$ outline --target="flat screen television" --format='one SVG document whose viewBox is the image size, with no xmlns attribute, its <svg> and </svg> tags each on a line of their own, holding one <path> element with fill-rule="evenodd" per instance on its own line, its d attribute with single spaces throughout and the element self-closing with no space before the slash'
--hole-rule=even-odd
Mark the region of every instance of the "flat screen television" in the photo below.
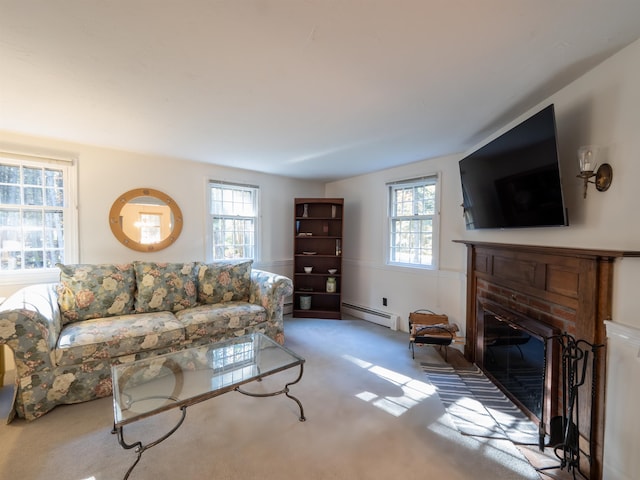
<svg viewBox="0 0 640 480">
<path fill-rule="evenodd" d="M 464 215 L 467 229 L 497 229 L 562 226 L 569 225 L 563 195 L 557 149 L 554 106 L 552 104 L 461 160 L 459 166 L 462 186 Z"/>
</svg>

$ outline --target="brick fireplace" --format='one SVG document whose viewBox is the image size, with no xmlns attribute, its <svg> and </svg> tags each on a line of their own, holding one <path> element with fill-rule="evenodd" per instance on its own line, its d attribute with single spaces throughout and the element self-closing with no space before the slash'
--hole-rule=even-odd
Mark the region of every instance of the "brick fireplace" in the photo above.
<svg viewBox="0 0 640 480">
<path fill-rule="evenodd" d="M 611 310 L 614 264 L 616 259 L 627 256 L 640 257 L 640 252 L 614 251 L 548 247 L 461 241 L 467 245 L 467 307 L 465 357 L 493 376 L 484 363 L 487 359 L 484 322 L 489 310 L 491 318 L 500 317 L 517 329 L 520 324 L 525 332 L 533 330 L 533 338 L 544 338 L 559 333 L 565 333 L 595 345 L 606 343 L 604 320 L 611 319 Z M 591 479 L 601 479 L 604 425 L 606 350 L 602 348 L 597 351 L 596 371 L 588 367 L 584 394 L 577 410 L 580 427 L 579 443 L 587 464 L 581 464 L 581 471 L 588 472 Z M 547 433 L 551 431 L 550 421 L 555 416 L 561 415 L 560 389 L 561 367 L 558 350 L 548 343 L 544 403 L 540 407 L 544 415 L 531 415 L 544 420 Z M 526 411 L 531 409 L 517 401 Z M 594 396 L 589 393 L 593 388 Z"/>
</svg>

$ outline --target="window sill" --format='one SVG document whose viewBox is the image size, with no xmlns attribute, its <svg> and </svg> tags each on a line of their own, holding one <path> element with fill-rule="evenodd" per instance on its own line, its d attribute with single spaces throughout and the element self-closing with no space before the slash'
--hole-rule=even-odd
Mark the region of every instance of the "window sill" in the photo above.
<svg viewBox="0 0 640 480">
<path fill-rule="evenodd" d="M 420 265 L 416 264 L 396 263 L 387 262 L 386 265 L 387 267 L 399 269 L 420 270 L 426 270 L 433 271 L 438 270 L 437 265 Z"/>
</svg>

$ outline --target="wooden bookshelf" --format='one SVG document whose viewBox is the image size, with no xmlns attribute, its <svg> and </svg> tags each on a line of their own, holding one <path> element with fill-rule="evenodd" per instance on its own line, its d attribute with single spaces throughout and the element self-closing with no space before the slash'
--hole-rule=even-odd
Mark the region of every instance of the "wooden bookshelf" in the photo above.
<svg viewBox="0 0 640 480">
<path fill-rule="evenodd" d="M 294 202 L 294 317 L 313 318 L 341 319 L 342 256 L 343 238 L 344 202 L 343 198 L 296 198 Z M 328 285 L 327 282 L 330 278 L 335 280 L 335 285 Z M 311 272 L 306 272 L 304 267 L 311 267 Z M 329 270 L 336 271 L 330 274 Z"/>
</svg>

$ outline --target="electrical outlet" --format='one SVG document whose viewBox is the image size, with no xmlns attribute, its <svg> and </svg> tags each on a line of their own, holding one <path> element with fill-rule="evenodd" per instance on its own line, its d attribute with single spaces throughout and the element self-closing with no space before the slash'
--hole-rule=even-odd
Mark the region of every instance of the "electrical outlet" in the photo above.
<svg viewBox="0 0 640 480">
<path fill-rule="evenodd" d="M 384 297 L 382 299 L 382 304 L 383 306 L 387 306 L 387 299 L 388 298 Z"/>
</svg>

